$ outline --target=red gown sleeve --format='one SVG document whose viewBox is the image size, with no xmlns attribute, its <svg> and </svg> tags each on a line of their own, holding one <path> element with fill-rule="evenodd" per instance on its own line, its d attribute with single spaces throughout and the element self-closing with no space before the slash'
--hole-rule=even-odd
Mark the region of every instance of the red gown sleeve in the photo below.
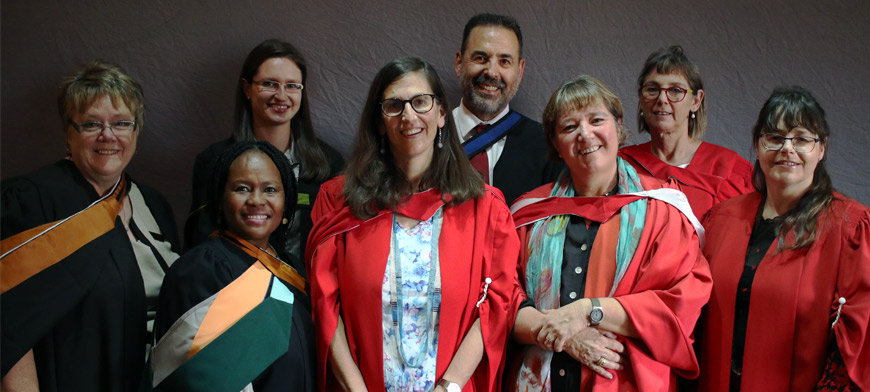
<svg viewBox="0 0 870 392">
<path fill-rule="evenodd" d="M 488 260 L 484 260 L 484 276 L 491 278 L 492 282 L 487 289 L 486 299 L 478 306 L 484 350 L 484 356 L 474 375 L 476 385 L 485 387 L 476 390 L 498 390 L 502 375 L 507 341 L 513 327 L 518 307 L 523 294 L 517 276 L 517 263 L 520 246 L 513 219 L 506 205 L 497 199 L 493 199 L 489 215 L 489 222 L 491 239 Z M 480 286 L 480 295 L 483 296 L 484 285 Z"/>
<path fill-rule="evenodd" d="M 725 167 L 729 167 L 726 175 L 715 196 L 714 204 L 727 200 L 733 197 L 754 192 L 755 190 L 752 184 L 752 167 L 750 163 L 732 151 L 731 158 L 731 164 Z"/>
<path fill-rule="evenodd" d="M 321 186 L 316 199 L 315 203 L 312 207 L 311 217 L 314 224 L 316 224 L 330 214 L 344 206 L 344 199 L 341 195 L 344 184 L 344 176 L 338 176 L 333 179 L 328 181 Z"/>
<path fill-rule="evenodd" d="M 870 336 L 868 336 L 868 324 L 870 324 L 870 209 L 860 205 L 861 209 L 850 209 L 843 218 L 846 220 L 842 251 L 838 258 L 839 266 L 837 285 L 837 295 L 846 299 L 841 311 L 839 320 L 833 328 L 839 348 L 851 380 L 863 390 L 870 390 Z M 835 298 L 832 305 L 832 313 L 836 313 L 839 304 Z"/>
<path fill-rule="evenodd" d="M 640 336 L 639 339 L 629 339 L 629 356 L 638 385 L 646 385 L 646 375 L 654 376 L 649 381 L 662 378 L 653 372 L 668 372 L 670 367 L 683 377 L 694 378 L 698 376 L 699 369 L 693 346 L 693 331 L 702 309 L 711 296 L 712 280 L 709 267 L 699 248 L 699 241 L 693 227 L 685 217 L 674 208 L 659 201 L 652 201 L 648 210 L 646 228 L 654 231 L 643 239 L 637 248 L 642 254 L 636 254 L 633 263 L 641 263 L 636 267 L 630 268 L 617 289 L 614 297 L 621 303 Z"/>
<path fill-rule="evenodd" d="M 325 212 L 337 209 L 335 202 L 334 193 L 330 193 L 330 187 L 322 187 L 312 210 L 312 217 L 314 221 L 314 228 L 307 248 L 311 254 L 307 267 L 308 269 L 313 322 L 316 330 L 317 374 L 317 384 L 320 391 L 329 390 L 326 384 L 328 368 L 327 360 L 330 344 L 336 329 L 339 315 L 339 290 L 337 264 L 338 255 L 337 236 L 318 238 L 317 234 L 327 231 L 317 225 L 326 225 L 329 215 Z"/>
</svg>

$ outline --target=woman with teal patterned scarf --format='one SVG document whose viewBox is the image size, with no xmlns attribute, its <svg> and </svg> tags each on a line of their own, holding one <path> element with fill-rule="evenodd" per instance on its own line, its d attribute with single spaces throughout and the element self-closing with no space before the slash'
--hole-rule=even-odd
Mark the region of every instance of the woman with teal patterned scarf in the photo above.
<svg viewBox="0 0 870 392">
<path fill-rule="evenodd" d="M 528 298 L 520 309 L 512 336 L 525 346 L 509 369 L 510 388 L 520 391 L 676 390 L 676 376 L 697 377 L 698 365 L 692 347 L 692 333 L 701 309 L 710 297 L 711 284 L 708 265 L 698 249 L 704 233 L 678 186 L 639 174 L 631 165 L 616 156 L 619 148 L 628 136 L 622 125 L 622 107 L 617 97 L 597 80 L 587 75 L 564 82 L 553 94 L 543 114 L 544 129 L 549 142 L 551 158 L 565 161 L 568 169 L 556 183 L 545 185 L 521 197 L 512 208 L 523 247 L 520 278 Z"/>
</svg>

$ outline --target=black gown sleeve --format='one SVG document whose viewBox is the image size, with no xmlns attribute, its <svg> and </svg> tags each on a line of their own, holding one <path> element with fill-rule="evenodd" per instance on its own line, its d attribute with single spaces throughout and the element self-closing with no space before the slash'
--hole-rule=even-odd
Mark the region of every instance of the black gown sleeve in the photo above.
<svg viewBox="0 0 870 392">
<path fill-rule="evenodd" d="M 158 303 L 158 312 L 154 327 L 155 339 L 159 340 L 177 319 L 190 309 L 204 300 L 218 292 L 233 280 L 238 275 L 226 256 L 212 241 L 218 241 L 214 238 L 190 250 L 180 257 L 170 268 L 165 277 L 160 291 Z"/>
<path fill-rule="evenodd" d="M 44 212 L 39 189 L 32 183 L 24 179 L 13 179 L 4 181 L 0 195 L 0 236 L 5 239 L 21 232 L 45 223 L 47 219 Z"/>
</svg>

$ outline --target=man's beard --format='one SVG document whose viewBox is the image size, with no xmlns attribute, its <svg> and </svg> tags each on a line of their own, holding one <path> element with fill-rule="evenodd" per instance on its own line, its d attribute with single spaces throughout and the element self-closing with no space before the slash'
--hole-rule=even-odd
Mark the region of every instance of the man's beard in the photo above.
<svg viewBox="0 0 870 392">
<path fill-rule="evenodd" d="M 516 85 L 506 89 L 506 85 L 502 79 L 489 77 L 482 73 L 478 76 L 473 78 L 463 75 L 461 87 L 463 91 L 463 103 L 468 109 L 478 117 L 489 119 L 501 112 L 508 104 L 516 92 Z M 498 98 L 494 99 L 474 88 L 481 84 L 485 84 L 495 86 L 501 90 L 501 94 Z"/>
</svg>

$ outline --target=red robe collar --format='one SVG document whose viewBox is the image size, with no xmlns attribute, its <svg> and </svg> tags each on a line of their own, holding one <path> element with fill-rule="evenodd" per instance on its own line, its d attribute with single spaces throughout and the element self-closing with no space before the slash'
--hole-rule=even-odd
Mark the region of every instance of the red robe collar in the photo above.
<svg viewBox="0 0 870 392">
<path fill-rule="evenodd" d="M 416 220 L 427 220 L 433 216 L 435 212 L 446 204 L 445 199 L 449 202 L 453 198 L 448 194 L 442 196 L 439 189 L 435 188 L 422 192 L 413 194 L 405 201 L 392 209 L 384 209 L 377 211 L 373 217 L 362 220 L 353 215 L 349 206 L 344 205 L 334 213 L 323 217 L 320 222 L 314 222 L 314 227 L 309 235 L 305 260 L 311 260 L 318 245 L 332 236 L 351 230 L 366 221 L 376 219 L 384 215 L 395 212 Z"/>
<path fill-rule="evenodd" d="M 555 183 L 549 183 L 535 189 L 523 195 L 512 205 L 511 209 L 517 228 L 550 216 L 567 214 L 581 216 L 597 222 L 604 222 L 608 220 L 627 204 L 646 197 L 633 195 L 618 195 L 599 197 L 554 197 L 550 196 Z M 643 188 L 647 190 L 662 188 L 681 189 L 672 181 L 664 181 L 642 173 L 638 173 Z"/>
<path fill-rule="evenodd" d="M 624 159 L 635 162 L 645 169 L 649 173 L 658 178 L 666 179 L 672 177 L 687 185 L 714 193 L 725 179 L 719 176 L 703 173 L 688 168 L 682 168 L 668 164 L 664 162 L 650 152 L 650 143 L 643 144 L 628 146 L 620 149 L 618 155 Z M 702 150 L 706 148 L 706 143 L 702 143 L 698 150 L 697 155 L 703 154 Z"/>
</svg>

